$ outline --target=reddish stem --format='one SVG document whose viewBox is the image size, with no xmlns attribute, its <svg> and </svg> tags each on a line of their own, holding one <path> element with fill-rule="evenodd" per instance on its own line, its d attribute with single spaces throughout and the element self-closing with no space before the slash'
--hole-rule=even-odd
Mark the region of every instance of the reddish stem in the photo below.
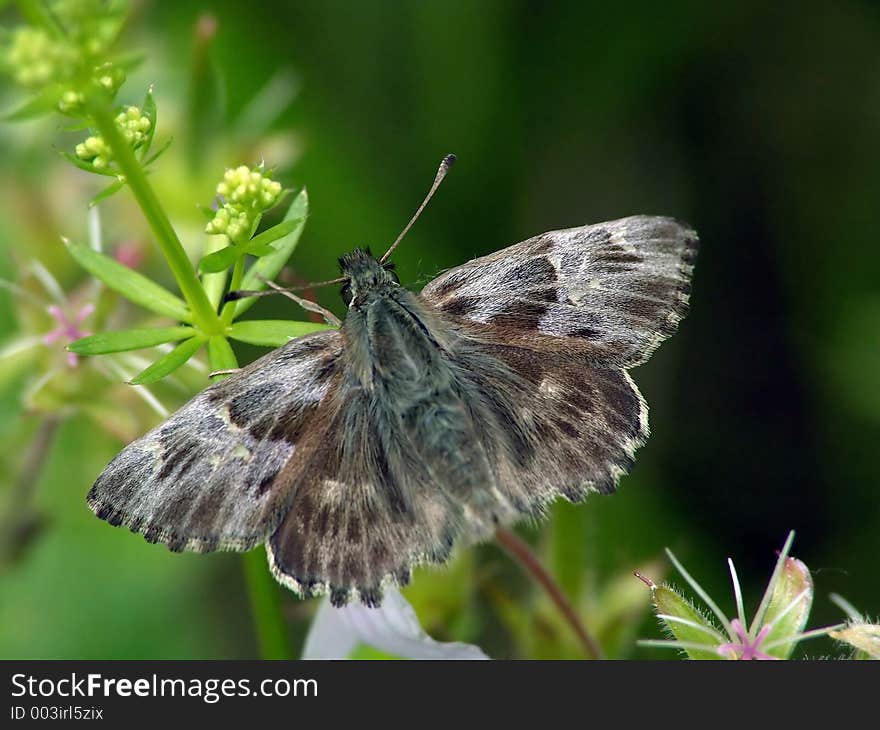
<svg viewBox="0 0 880 730">
<path fill-rule="evenodd" d="M 520 563 L 545 590 L 579 639 L 588 659 L 599 659 L 603 658 L 601 649 L 597 641 L 590 633 L 582 622 L 568 598 L 549 572 L 543 566 L 528 544 L 514 533 L 505 529 L 498 529 L 495 534 L 496 540 L 511 556 L 515 560 Z"/>
</svg>

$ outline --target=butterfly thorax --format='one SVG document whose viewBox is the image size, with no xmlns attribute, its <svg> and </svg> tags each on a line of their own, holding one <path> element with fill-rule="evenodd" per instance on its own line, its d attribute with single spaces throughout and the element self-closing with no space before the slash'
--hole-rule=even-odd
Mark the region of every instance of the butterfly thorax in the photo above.
<svg viewBox="0 0 880 730">
<path fill-rule="evenodd" d="M 351 352 L 351 372 L 360 386 L 370 390 L 380 389 L 405 401 L 418 397 L 432 379 L 444 380 L 443 348 L 438 341 L 438 328 L 433 320 L 436 316 L 412 293 L 401 287 L 392 269 L 378 261 L 368 251 L 356 250 L 340 259 L 341 272 L 350 278 L 342 292 L 350 308 L 342 330 Z"/>
<path fill-rule="evenodd" d="M 462 393 L 455 376 L 449 329 L 438 318 L 439 314 L 416 295 L 400 286 L 393 274 L 365 252 L 356 252 L 342 260 L 343 272 L 351 277 L 351 297 L 348 314 L 342 328 L 349 356 L 347 378 L 352 387 L 361 388 L 381 438 L 407 444 L 417 454 L 423 470 L 416 478 L 437 485 L 443 483 L 451 493 L 466 492 L 489 479 Z M 392 462 L 388 465 L 391 472 L 397 471 L 399 466 Z"/>
</svg>

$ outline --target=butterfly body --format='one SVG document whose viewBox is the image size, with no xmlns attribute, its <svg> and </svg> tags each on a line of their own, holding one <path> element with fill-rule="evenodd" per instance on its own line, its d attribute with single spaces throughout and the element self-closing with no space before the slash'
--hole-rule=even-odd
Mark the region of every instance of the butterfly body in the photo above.
<svg viewBox="0 0 880 730">
<path fill-rule="evenodd" d="M 626 370 L 644 361 L 685 314 L 697 237 L 689 228 L 669 218 L 638 216 L 545 234 L 444 273 L 416 294 L 402 287 L 389 267 L 360 250 L 341 259 L 348 313 L 340 330 L 300 337 L 198 395 L 168 421 L 125 449 L 103 472 L 88 497 L 97 515 L 176 549 L 247 549 L 265 540 L 274 576 L 302 595 L 327 592 L 337 606 L 354 599 L 377 605 L 387 580 L 405 584 L 415 563 L 445 561 L 455 542 L 487 538 L 498 526 L 541 515 L 557 497 L 579 501 L 591 492 L 611 492 L 647 435 L 647 407 Z"/>
</svg>

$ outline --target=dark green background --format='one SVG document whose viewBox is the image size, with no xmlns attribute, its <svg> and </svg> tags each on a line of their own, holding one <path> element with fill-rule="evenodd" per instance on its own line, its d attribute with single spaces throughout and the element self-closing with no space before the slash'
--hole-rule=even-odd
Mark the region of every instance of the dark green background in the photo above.
<svg viewBox="0 0 880 730">
<path fill-rule="evenodd" d="M 652 436 L 618 494 L 559 512 L 546 530 L 567 529 L 548 549 L 560 572 L 619 577 L 670 545 L 724 606 L 732 606 L 723 558 L 733 556 L 753 604 L 789 528 L 798 532 L 794 553 L 812 567 L 817 588 L 812 627 L 840 618 L 826 596 L 835 590 L 872 615 L 880 611 L 877 554 L 880 543 L 880 388 L 880 239 L 877 212 L 880 199 L 880 6 L 867 2 L 804 3 L 368 2 L 149 3 L 132 20 L 132 44 L 150 44 L 146 73 L 160 66 L 171 81 L 156 90 L 161 119 L 164 95 L 185 95 L 195 17 L 210 8 L 221 29 L 210 54 L 225 80 L 227 112 L 201 101 L 200 128 L 221 127 L 279 67 L 291 67 L 302 81 L 301 93 L 275 128 L 294 130 L 304 150 L 300 161 L 279 173 L 286 185 L 308 185 L 312 216 L 292 263 L 305 278 L 331 278 L 337 256 L 356 245 L 387 246 L 412 213 L 443 154 L 456 152 L 459 162 L 396 256 L 402 282 L 418 287 L 440 270 L 547 230 L 645 212 L 677 216 L 696 226 L 702 241 L 694 282 L 691 313 L 676 336 L 634 375 L 652 407 Z M 91 480 L 120 444 L 74 420 L 63 428 L 42 480 L 40 504 L 53 521 L 40 539 L 0 577 L 0 655 L 22 657 L 216 657 L 254 654 L 247 603 L 233 556 L 174 556 L 92 519 L 81 501 Z M 465 574 L 421 572 L 415 582 L 445 581 L 465 596 L 429 627 L 437 635 L 479 642 L 494 656 L 536 655 L 500 623 L 484 582 L 516 601 L 529 601 L 524 582 L 494 547 L 472 551 Z M 16 215 L 4 223 L 7 245 L 26 252 L 17 230 L 51 155 L 46 137 L 26 150 L 4 143 L 3 190 Z M 9 413 L 0 435 L 34 427 L 15 412 L 13 382 L 5 397 Z M 261 316 L 300 317 L 283 301 L 253 310 Z M 173 154 L 197 157 L 198 138 L 182 135 Z M 291 601 L 293 623 L 301 636 L 307 611 Z M 321 291 L 321 301 L 343 313 L 336 291 Z M 7 477 L 16 471 L 15 454 L 3 452 Z M 657 636 L 648 621 L 638 635 Z M 4 328 L 13 304 L 3 303 Z M 11 256 L 0 267 L 13 276 Z M 430 613 L 430 596 L 416 607 Z"/>
</svg>

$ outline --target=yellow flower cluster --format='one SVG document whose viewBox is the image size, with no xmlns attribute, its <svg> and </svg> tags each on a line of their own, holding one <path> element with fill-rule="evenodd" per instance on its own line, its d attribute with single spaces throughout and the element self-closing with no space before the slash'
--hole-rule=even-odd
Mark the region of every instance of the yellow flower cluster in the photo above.
<svg viewBox="0 0 880 730">
<path fill-rule="evenodd" d="M 223 206 L 218 209 L 214 217 L 206 226 L 206 232 L 212 234 L 225 234 L 234 244 L 248 239 L 254 225 L 264 211 L 270 208 L 277 202 L 282 190 L 281 184 L 258 171 L 245 166 L 240 166 L 226 171 L 224 178 L 217 186 L 216 191 L 224 202 Z"/>
<path fill-rule="evenodd" d="M 130 106 L 116 116 L 115 121 L 120 132 L 127 143 L 135 148 L 141 145 L 146 139 L 152 125 L 150 120 L 138 107 Z M 89 163 L 98 170 L 106 169 L 112 159 L 112 151 L 109 146 L 101 136 L 92 136 L 76 146 L 75 153 L 78 158 Z M 76 103 L 77 99 L 75 95 L 70 98 L 70 103 Z M 66 95 L 62 99 L 63 103 Z"/>
<path fill-rule="evenodd" d="M 53 40 L 43 29 L 29 26 L 22 26 L 14 30 L 5 54 L 4 63 L 9 69 L 16 82 L 28 88 L 38 88 L 50 82 L 59 81 L 70 76 L 78 57 L 77 51 L 73 46 Z"/>
<path fill-rule="evenodd" d="M 137 147 L 144 142 L 152 126 L 151 121 L 138 107 L 132 106 L 128 106 L 124 111 L 117 115 L 115 119 L 116 124 L 125 140 L 133 147 Z"/>
</svg>

